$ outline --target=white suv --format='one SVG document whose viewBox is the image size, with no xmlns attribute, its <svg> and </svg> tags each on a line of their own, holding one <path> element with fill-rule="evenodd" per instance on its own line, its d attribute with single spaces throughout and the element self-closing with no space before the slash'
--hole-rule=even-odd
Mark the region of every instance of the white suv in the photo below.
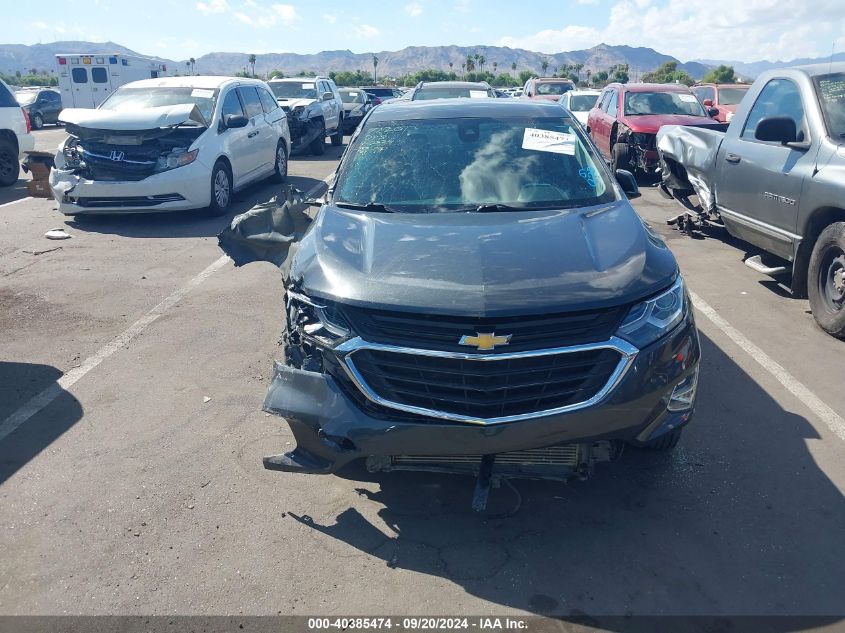
<svg viewBox="0 0 845 633">
<path fill-rule="evenodd" d="M 60 146 L 50 178 L 52 192 L 63 214 L 118 213 L 161 211 L 206 208 L 215 216 L 228 212 L 235 191 L 264 178 L 273 177 L 280 182 L 286 179 L 291 143 L 286 117 L 264 81 L 242 78 L 189 76 L 143 80 L 122 85 L 96 109 L 64 109 L 60 116 L 69 136 Z"/>
<path fill-rule="evenodd" d="M 35 145 L 34 138 L 31 133 L 30 122 L 27 115 L 16 100 L 13 93 L 4 82 L 0 79 L 0 186 L 9 186 L 17 182 L 20 171 L 20 162 L 24 157 L 24 152 L 33 150 Z"/>
<path fill-rule="evenodd" d="M 337 88 L 333 80 L 325 77 L 294 77 L 281 79 L 272 79 L 268 83 L 278 102 L 288 115 L 294 152 L 307 148 L 315 155 L 322 155 L 325 150 L 325 137 L 329 136 L 333 146 L 341 146 L 343 139 L 343 103 Z"/>
</svg>

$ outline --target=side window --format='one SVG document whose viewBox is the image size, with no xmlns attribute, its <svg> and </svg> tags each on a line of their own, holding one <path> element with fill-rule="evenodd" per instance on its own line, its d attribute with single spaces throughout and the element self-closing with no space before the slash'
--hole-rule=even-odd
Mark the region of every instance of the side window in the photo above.
<svg viewBox="0 0 845 633">
<path fill-rule="evenodd" d="M 265 112 L 269 113 L 279 108 L 278 104 L 274 97 L 264 88 L 259 88 L 258 91 L 261 103 Z"/>
<path fill-rule="evenodd" d="M 741 138 L 747 140 L 754 140 L 757 124 L 764 118 L 776 116 L 786 116 L 793 119 L 795 123 L 799 142 L 806 138 L 806 129 L 803 105 L 799 89 L 792 81 L 784 79 L 773 79 L 763 88 L 749 113 Z"/>
<path fill-rule="evenodd" d="M 704 87 L 692 88 L 692 92 L 697 96 L 699 100 L 703 102 L 704 100 L 709 99 L 715 101 L 715 89 L 712 87 L 708 87 Z"/>
<path fill-rule="evenodd" d="M 263 109 L 259 97 L 255 88 L 250 86 L 238 88 L 243 102 L 247 117 L 250 118 L 263 114 Z"/>
<path fill-rule="evenodd" d="M 88 83 L 88 74 L 87 69 L 78 67 L 72 69 L 71 74 L 73 83 L 84 84 Z"/>
<path fill-rule="evenodd" d="M 100 84 L 108 82 L 108 76 L 107 72 L 105 68 L 97 67 L 91 68 L 91 78 L 94 83 L 98 83 Z"/>
<path fill-rule="evenodd" d="M 224 99 L 221 110 L 221 116 L 228 115 L 243 115 L 244 113 L 236 90 L 232 89 L 227 93 Z"/>
<path fill-rule="evenodd" d="M 616 90 L 612 90 L 608 92 L 610 96 L 608 104 L 607 112 L 609 116 L 613 117 L 617 117 L 617 106 L 618 98 Z"/>
</svg>

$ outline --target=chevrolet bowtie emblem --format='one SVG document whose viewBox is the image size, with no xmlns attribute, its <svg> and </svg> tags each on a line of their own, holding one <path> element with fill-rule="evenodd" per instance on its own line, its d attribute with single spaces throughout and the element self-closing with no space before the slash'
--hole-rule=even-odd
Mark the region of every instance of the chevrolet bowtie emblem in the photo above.
<svg viewBox="0 0 845 633">
<path fill-rule="evenodd" d="M 493 333 L 477 333 L 475 336 L 465 335 L 459 340 L 459 345 L 474 346 L 480 351 L 491 350 L 498 346 L 508 345 L 512 335 L 498 336 Z"/>
</svg>

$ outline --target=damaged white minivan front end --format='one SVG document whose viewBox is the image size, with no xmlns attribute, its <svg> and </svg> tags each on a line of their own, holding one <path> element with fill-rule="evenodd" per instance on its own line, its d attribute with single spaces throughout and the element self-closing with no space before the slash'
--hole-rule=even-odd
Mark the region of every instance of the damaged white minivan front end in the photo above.
<svg viewBox="0 0 845 633">
<path fill-rule="evenodd" d="M 64 215 L 169 211 L 203 208 L 209 205 L 211 193 L 209 175 L 212 165 L 206 164 L 198 145 L 201 137 L 209 129 L 206 120 L 194 104 L 179 104 L 128 111 L 79 109 L 65 109 L 58 119 L 65 124 L 69 137 L 60 145 L 50 177 L 51 191 Z"/>
</svg>

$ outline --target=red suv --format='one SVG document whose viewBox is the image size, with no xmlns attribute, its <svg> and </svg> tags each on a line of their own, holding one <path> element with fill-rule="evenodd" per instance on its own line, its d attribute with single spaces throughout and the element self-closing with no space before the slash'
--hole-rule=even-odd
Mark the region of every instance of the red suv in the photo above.
<svg viewBox="0 0 845 633">
<path fill-rule="evenodd" d="M 575 85 L 571 80 L 559 78 L 532 78 L 527 81 L 523 89 L 522 98 L 554 101 L 558 101 L 564 93 L 575 89 Z"/>
<path fill-rule="evenodd" d="M 736 112 L 738 105 L 751 86 L 747 84 L 710 84 L 694 85 L 691 90 L 699 99 L 705 107 L 713 107 L 719 111 L 715 118 L 721 122 L 728 122 Z"/>
<path fill-rule="evenodd" d="M 655 173 L 659 166 L 656 139 L 657 130 L 664 125 L 721 126 L 719 122 L 711 118 L 716 112 L 706 110 L 696 96 L 684 85 L 672 84 L 623 84 L 613 83 L 605 88 L 588 116 L 587 130 L 603 155 L 611 162 L 614 169 L 622 169 L 650 174 Z"/>
</svg>

